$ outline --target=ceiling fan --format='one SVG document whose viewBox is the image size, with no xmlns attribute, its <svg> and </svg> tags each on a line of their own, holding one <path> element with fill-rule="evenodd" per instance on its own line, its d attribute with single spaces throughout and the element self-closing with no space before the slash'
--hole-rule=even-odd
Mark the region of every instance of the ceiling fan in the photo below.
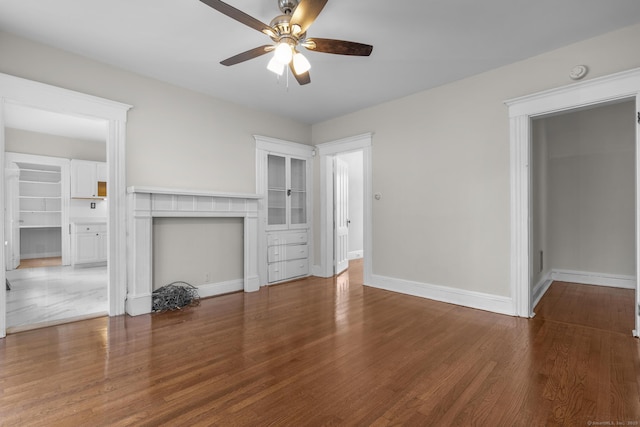
<svg viewBox="0 0 640 427">
<path fill-rule="evenodd" d="M 343 55 L 362 56 L 369 56 L 374 46 L 349 41 L 321 38 L 307 38 L 307 30 L 321 12 L 328 0 L 278 0 L 278 6 L 283 14 L 276 17 L 267 25 L 245 13 L 219 0 L 199 0 L 214 9 L 270 37 L 276 45 L 265 45 L 254 48 L 221 61 L 221 65 L 230 66 L 261 56 L 274 50 L 274 55 L 266 68 L 281 76 L 288 65 L 300 86 L 310 83 L 309 69 L 311 64 L 298 50 L 299 45 L 312 51 Z"/>
</svg>

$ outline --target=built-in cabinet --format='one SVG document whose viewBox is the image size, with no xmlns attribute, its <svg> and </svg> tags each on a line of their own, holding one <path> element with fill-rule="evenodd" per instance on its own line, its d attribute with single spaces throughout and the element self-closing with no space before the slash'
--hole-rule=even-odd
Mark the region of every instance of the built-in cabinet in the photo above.
<svg viewBox="0 0 640 427">
<path fill-rule="evenodd" d="M 62 203 L 61 170 L 60 166 L 29 164 L 21 163 L 19 170 L 19 196 L 20 228 L 62 227 Z"/>
<path fill-rule="evenodd" d="M 88 264 L 103 263 L 107 261 L 107 227 L 106 223 L 81 222 L 77 222 L 73 224 L 72 231 L 73 240 L 72 265 L 83 264 Z"/>
<path fill-rule="evenodd" d="M 5 158 L 5 263 L 7 270 L 16 269 L 23 259 L 61 256 L 63 265 L 106 262 L 106 227 L 107 205 L 106 195 L 107 169 L 104 162 L 81 160 L 7 152 Z"/>
<path fill-rule="evenodd" d="M 103 198 L 107 197 L 107 170 L 106 163 L 73 159 L 71 162 L 71 198 Z"/>
<path fill-rule="evenodd" d="M 258 161 L 257 182 L 258 192 L 265 195 L 261 203 L 260 216 L 260 252 L 259 257 L 261 282 L 271 284 L 309 275 L 310 243 L 310 192 L 312 147 L 300 144 L 263 137 L 256 137 Z"/>
</svg>

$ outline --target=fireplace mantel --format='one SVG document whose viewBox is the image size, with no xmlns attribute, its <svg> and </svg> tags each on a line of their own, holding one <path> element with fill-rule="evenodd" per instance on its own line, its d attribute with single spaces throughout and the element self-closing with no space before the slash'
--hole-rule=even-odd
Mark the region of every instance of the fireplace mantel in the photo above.
<svg viewBox="0 0 640 427">
<path fill-rule="evenodd" d="M 130 315 L 138 315 L 151 312 L 152 306 L 151 295 L 153 291 L 153 217 L 188 217 L 192 218 L 233 217 L 244 219 L 244 292 L 250 292 L 259 290 L 257 246 L 258 248 L 258 200 L 263 196 L 256 194 L 210 192 L 195 190 L 175 189 L 152 187 L 128 187 L 127 191 L 128 227 L 128 278 L 126 312 Z"/>
</svg>

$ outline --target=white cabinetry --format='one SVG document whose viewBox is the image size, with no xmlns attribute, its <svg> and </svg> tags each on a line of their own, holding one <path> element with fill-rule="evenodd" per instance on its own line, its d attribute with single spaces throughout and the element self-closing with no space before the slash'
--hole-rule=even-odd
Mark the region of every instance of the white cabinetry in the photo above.
<svg viewBox="0 0 640 427">
<path fill-rule="evenodd" d="M 73 224 L 72 265 L 81 264 L 87 264 L 102 263 L 107 261 L 107 228 L 106 223 L 86 223 L 78 222 Z"/>
<path fill-rule="evenodd" d="M 310 225 L 309 214 L 311 210 L 310 200 L 311 162 L 313 148 L 309 146 L 262 137 L 256 137 L 258 159 L 257 184 L 258 192 L 267 196 L 261 203 L 261 241 L 259 258 L 261 277 L 261 283 L 274 283 L 309 275 L 310 240 L 309 231 Z"/>
<path fill-rule="evenodd" d="M 268 243 L 267 255 L 268 263 L 268 281 L 271 283 L 289 279 L 301 276 L 305 276 L 309 274 L 308 255 L 308 234 L 306 230 L 301 231 L 277 232 L 270 232 L 267 237 Z"/>
<path fill-rule="evenodd" d="M 107 172 L 106 163 L 102 162 L 79 160 L 71 160 L 71 198 L 103 198 L 107 197 Z"/>
<path fill-rule="evenodd" d="M 19 196 L 20 228 L 62 227 L 62 208 L 61 175 L 60 167 L 45 165 L 29 165 L 21 164 L 19 179 Z"/>
</svg>

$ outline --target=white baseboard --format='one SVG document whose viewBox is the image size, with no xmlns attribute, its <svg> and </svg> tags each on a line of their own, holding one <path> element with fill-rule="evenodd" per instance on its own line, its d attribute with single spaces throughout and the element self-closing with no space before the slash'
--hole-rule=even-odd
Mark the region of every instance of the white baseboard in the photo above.
<svg viewBox="0 0 640 427">
<path fill-rule="evenodd" d="M 152 308 L 152 298 L 151 294 L 139 295 L 134 295 L 128 294 L 125 304 L 125 310 L 128 315 L 135 316 L 150 313 Z"/>
<path fill-rule="evenodd" d="M 378 288 L 439 301 L 492 312 L 514 316 L 515 314 L 515 309 L 512 298 L 437 285 L 428 284 L 376 275 L 372 275 L 370 282 L 366 283 L 367 286 Z"/>
<path fill-rule="evenodd" d="M 57 251 L 58 252 L 42 252 L 38 253 L 22 254 L 20 255 L 20 259 L 33 259 L 46 258 L 59 257 L 61 256 L 61 252 Z"/>
<path fill-rule="evenodd" d="M 560 281 L 592 285 L 604 286 L 631 289 L 636 289 L 636 280 L 635 276 L 601 273 L 567 270 L 553 269 L 551 273 L 551 279 L 555 281 Z"/>
<path fill-rule="evenodd" d="M 202 298 L 214 296 L 233 292 L 242 291 L 244 290 L 244 279 L 235 279 L 233 280 L 215 283 L 203 284 L 197 286 L 198 295 Z"/>
<path fill-rule="evenodd" d="M 363 258 L 363 250 L 358 250 L 356 251 L 352 251 L 348 252 L 348 259 L 350 260 Z"/>
<path fill-rule="evenodd" d="M 536 285 L 533 287 L 532 294 L 533 303 L 531 304 L 532 310 L 537 305 L 544 294 L 546 293 L 553 281 L 551 277 L 551 272 L 547 271 L 549 272 L 544 273 Z"/>
<path fill-rule="evenodd" d="M 330 276 L 326 276 L 323 268 L 319 265 L 312 265 L 311 268 L 310 274 L 313 276 L 317 277 L 321 277 L 325 278 L 328 277 L 332 277 Z"/>
</svg>

